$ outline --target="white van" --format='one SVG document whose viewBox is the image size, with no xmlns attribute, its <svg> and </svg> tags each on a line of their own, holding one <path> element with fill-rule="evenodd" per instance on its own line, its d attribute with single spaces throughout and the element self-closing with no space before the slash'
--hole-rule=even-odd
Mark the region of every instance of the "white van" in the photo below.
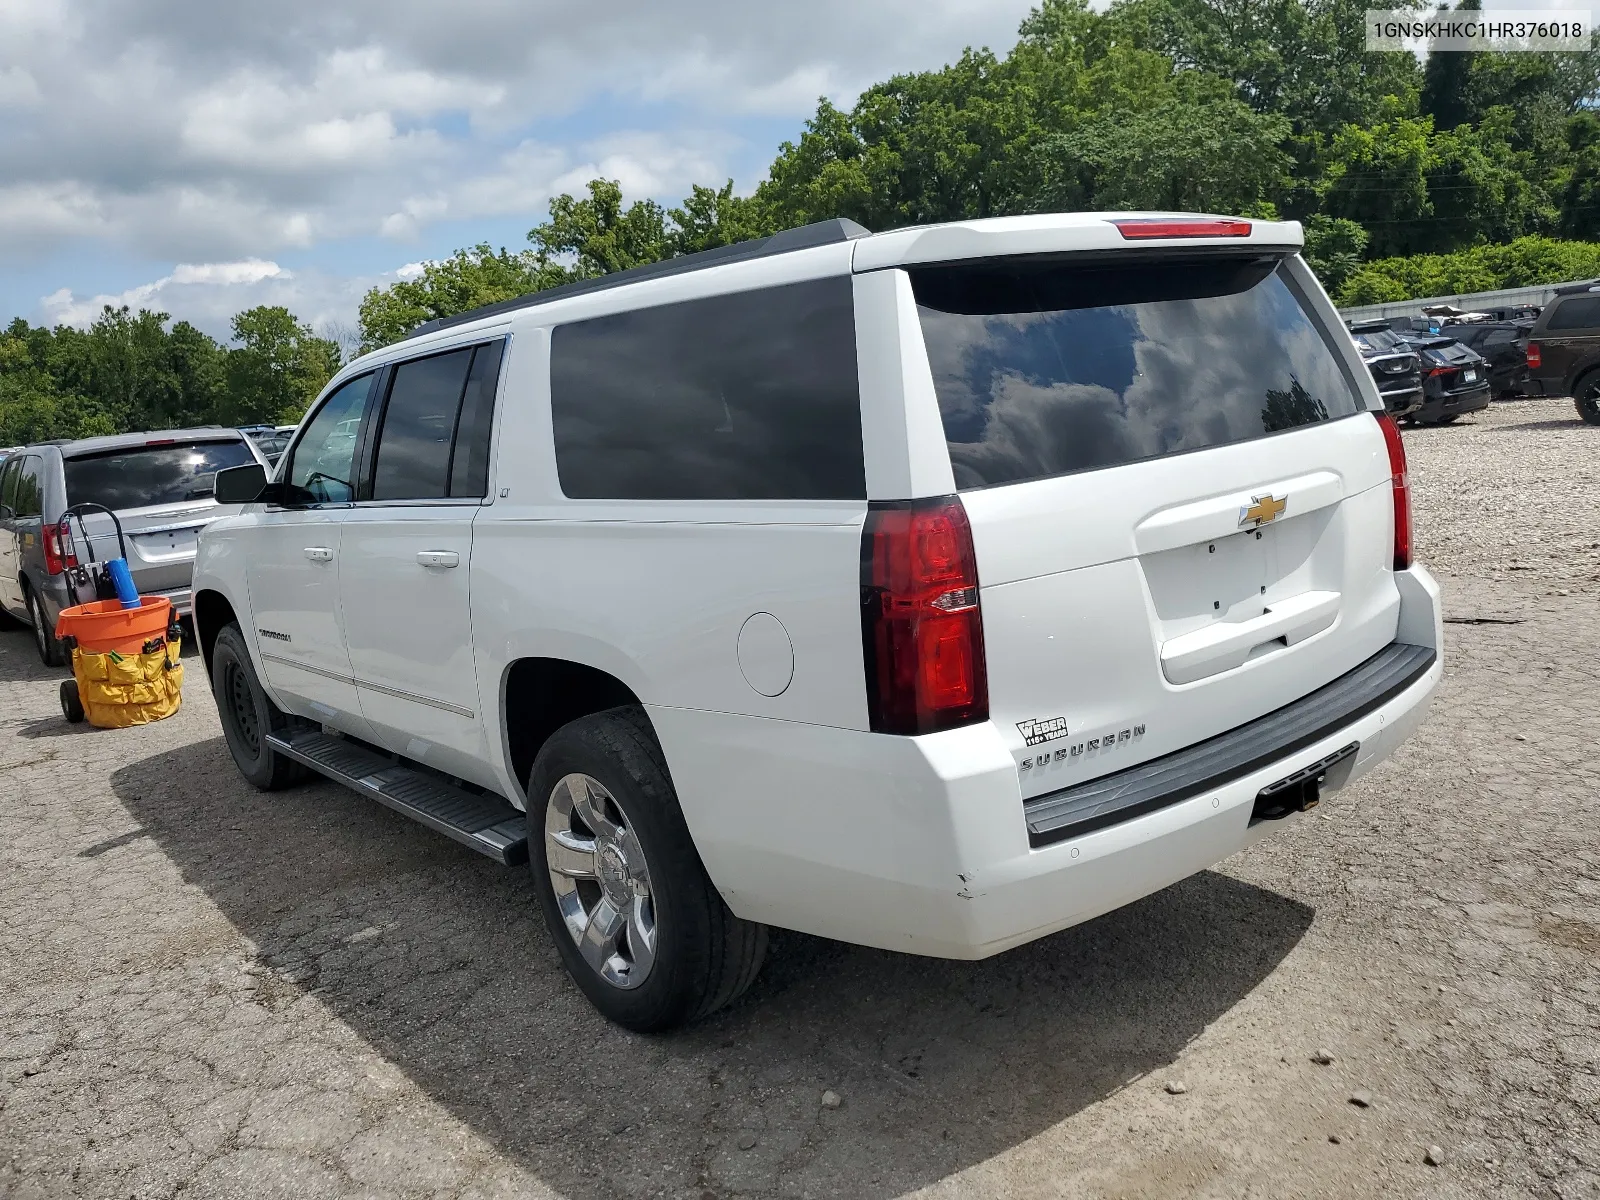
<svg viewBox="0 0 1600 1200">
<path fill-rule="evenodd" d="M 207 527 L 194 573 L 195 614 L 230 750 L 251 783 L 275 789 L 317 770 L 508 864 L 526 858 L 554 939 L 576 981 L 605 1015 L 637 1030 L 668 1028 L 724 1005 L 756 976 L 770 925 L 911 953 L 977 959 L 1088 919 L 1204 869 L 1304 811 L 1391 752 L 1420 719 L 1441 672 L 1437 586 L 1411 559 L 1409 495 L 1401 440 L 1331 304 L 1299 256 L 1299 225 L 1183 215 L 1066 213 L 869 233 L 841 220 L 525 297 L 429 325 L 344 369 L 302 423 L 269 481 L 259 466 L 222 473 L 217 493 L 248 507 Z"/>
</svg>

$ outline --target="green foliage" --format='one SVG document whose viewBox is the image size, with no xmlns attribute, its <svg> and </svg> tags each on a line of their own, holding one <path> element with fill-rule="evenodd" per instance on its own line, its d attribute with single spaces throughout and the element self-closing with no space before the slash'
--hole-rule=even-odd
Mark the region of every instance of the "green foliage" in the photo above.
<svg viewBox="0 0 1600 1200">
<path fill-rule="evenodd" d="M 334 342 L 316 336 L 309 326 L 303 325 L 284 307 L 262 306 L 236 314 L 231 325 L 238 346 L 227 354 L 227 387 L 221 409 L 224 423 L 237 425 L 297 423 L 307 407 L 340 366 L 340 351 Z"/>
<path fill-rule="evenodd" d="M 35 327 L 18 318 L 0 333 L 0 447 L 54 438 L 75 438 L 138 430 L 295 420 L 340 364 L 339 350 L 333 342 L 317 337 L 283 308 L 256 308 L 234 317 L 237 347 L 227 348 L 185 321 L 170 326 L 167 313 L 106 307 L 89 329 Z"/>
<path fill-rule="evenodd" d="M 359 307 L 362 352 L 366 352 L 401 339 L 420 323 L 540 290 L 567 281 L 567 272 L 552 264 L 540 262 L 532 252 L 513 253 L 481 243 L 470 249 L 459 250 L 446 260 L 424 264 L 420 277 L 402 280 L 386 288 L 374 288 L 367 293 Z"/>
<path fill-rule="evenodd" d="M 1367 231 L 1354 221 L 1317 214 L 1310 217 L 1304 224 L 1305 245 L 1303 254 L 1306 261 L 1330 294 L 1336 295 L 1350 277 L 1360 269 L 1365 251 L 1370 239 Z"/>
<path fill-rule="evenodd" d="M 1496 290 L 1600 277 L 1600 243 L 1557 240 L 1541 236 L 1526 236 L 1503 245 L 1481 245 L 1451 254 L 1421 255 L 1382 259 L 1366 265 L 1350 276 L 1336 296 L 1340 305 L 1351 306 L 1433 296 Z"/>
</svg>

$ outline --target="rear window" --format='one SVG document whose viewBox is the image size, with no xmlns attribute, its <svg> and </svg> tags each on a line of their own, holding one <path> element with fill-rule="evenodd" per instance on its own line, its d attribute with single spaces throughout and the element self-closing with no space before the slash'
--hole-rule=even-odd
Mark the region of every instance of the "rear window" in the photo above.
<svg viewBox="0 0 1600 1200">
<path fill-rule="evenodd" d="M 1546 331 L 1567 330 L 1583 330 L 1600 328 L 1600 296 L 1576 296 L 1562 300 L 1551 314 L 1545 326 Z"/>
<path fill-rule="evenodd" d="M 257 462 L 244 440 L 179 443 L 129 448 L 68 459 L 63 463 L 68 504 L 94 502 L 115 511 L 206 498 L 214 491 L 215 475 L 218 470 Z"/>
<path fill-rule="evenodd" d="M 1054 260 L 1028 260 L 919 269 L 911 274 L 957 488 L 992 486 L 1101 468 L 1233 443 L 1357 413 L 1363 406 L 1325 331 L 1314 320 L 1276 259 L 1215 259 L 1083 265 Z"/>
<path fill-rule="evenodd" d="M 1369 353 L 1382 353 L 1392 351 L 1403 347 L 1403 342 L 1395 333 L 1386 330 L 1366 331 L 1352 335 L 1357 346 Z"/>
<path fill-rule="evenodd" d="M 607 499 L 847 499 L 866 497 L 851 280 L 830 278 L 637 310 L 560 326 L 551 337 L 551 391 L 555 449 L 560 486 L 567 497 Z"/>
</svg>

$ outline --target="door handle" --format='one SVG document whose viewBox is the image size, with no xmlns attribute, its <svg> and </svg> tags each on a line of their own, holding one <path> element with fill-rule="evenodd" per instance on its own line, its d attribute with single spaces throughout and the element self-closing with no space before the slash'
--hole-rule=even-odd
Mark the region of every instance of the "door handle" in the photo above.
<svg viewBox="0 0 1600 1200">
<path fill-rule="evenodd" d="M 459 555 L 456 551 L 436 550 L 418 551 L 416 558 L 419 564 L 425 567 L 444 568 L 455 568 L 459 562 Z"/>
<path fill-rule="evenodd" d="M 313 546 L 304 548 L 304 553 L 307 559 L 316 562 L 331 562 L 334 557 L 334 549 L 327 547 L 319 547 Z"/>
</svg>

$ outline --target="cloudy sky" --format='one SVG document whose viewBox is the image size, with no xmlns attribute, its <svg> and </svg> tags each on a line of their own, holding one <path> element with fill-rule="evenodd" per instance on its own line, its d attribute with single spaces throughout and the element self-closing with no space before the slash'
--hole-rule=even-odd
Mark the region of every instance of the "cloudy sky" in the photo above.
<svg viewBox="0 0 1600 1200">
<path fill-rule="evenodd" d="M 821 94 L 847 103 L 866 85 L 896 71 L 938 66 L 970 44 L 1008 48 L 1030 0 L 812 0 L 797 2 L 606 0 L 0 0 L 0 319 L 85 322 L 107 301 L 162 309 L 222 335 L 234 310 L 258 303 L 283 303 L 317 324 L 352 323 L 360 294 L 414 263 L 481 240 L 518 248 L 554 193 L 577 190 L 595 174 L 620 179 L 627 195 L 678 201 L 692 182 L 756 184 L 782 139 L 795 137 Z"/>
</svg>

